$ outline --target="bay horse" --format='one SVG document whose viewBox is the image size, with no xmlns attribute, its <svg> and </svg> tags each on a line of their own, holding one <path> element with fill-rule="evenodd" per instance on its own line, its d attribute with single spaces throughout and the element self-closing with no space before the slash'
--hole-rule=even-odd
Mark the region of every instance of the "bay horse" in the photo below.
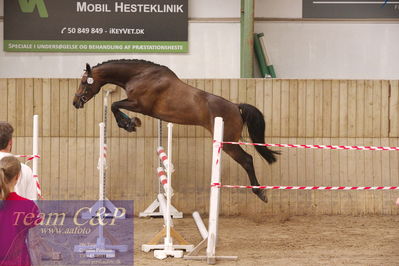
<svg viewBox="0 0 399 266">
<path fill-rule="evenodd" d="M 112 103 L 111 108 L 119 127 L 131 132 L 141 125 L 141 121 L 137 117 L 131 118 L 119 110 L 122 109 L 147 115 L 168 122 L 187 125 L 196 125 L 204 127 L 213 134 L 214 117 L 222 117 L 224 121 L 224 141 L 236 141 L 240 139 L 244 125 L 246 123 L 251 140 L 256 143 L 265 143 L 265 121 L 263 115 L 256 107 L 244 103 L 236 104 L 220 97 L 191 86 L 181 81 L 174 72 L 167 67 L 143 60 L 132 59 L 134 60 L 112 60 L 101 63 L 93 67 L 87 64 L 72 103 L 77 109 L 83 108 L 85 103 L 98 93 L 103 85 L 110 83 L 122 87 L 126 92 L 127 98 L 123 100 Z M 222 149 L 246 170 L 251 186 L 258 186 L 259 182 L 256 177 L 253 162 L 253 158 L 238 145 L 229 145 L 225 144 Z M 262 146 L 254 146 L 259 154 L 270 164 L 276 161 L 275 155 L 279 153 Z M 254 189 L 252 190 L 262 201 L 267 202 L 266 190 Z"/>
</svg>

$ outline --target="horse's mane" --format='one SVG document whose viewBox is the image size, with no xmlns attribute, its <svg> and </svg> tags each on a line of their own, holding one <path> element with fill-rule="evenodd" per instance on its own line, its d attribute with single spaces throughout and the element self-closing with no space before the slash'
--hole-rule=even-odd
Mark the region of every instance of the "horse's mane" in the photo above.
<svg viewBox="0 0 399 266">
<path fill-rule="evenodd" d="M 105 61 L 94 66 L 93 68 L 95 68 L 102 65 L 107 64 L 113 63 L 120 64 L 137 64 L 150 65 L 154 66 L 163 67 L 162 65 L 154 63 L 153 62 L 139 59 L 117 59 L 115 60 L 111 60 Z"/>
</svg>

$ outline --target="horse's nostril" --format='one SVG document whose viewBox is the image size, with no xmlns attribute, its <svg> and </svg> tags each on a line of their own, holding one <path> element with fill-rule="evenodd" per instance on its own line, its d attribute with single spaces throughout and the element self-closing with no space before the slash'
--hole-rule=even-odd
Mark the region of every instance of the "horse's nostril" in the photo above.
<svg viewBox="0 0 399 266">
<path fill-rule="evenodd" d="M 80 106 L 79 101 L 74 101 L 73 104 L 74 107 L 78 109 L 79 107 L 80 109 Z"/>
</svg>

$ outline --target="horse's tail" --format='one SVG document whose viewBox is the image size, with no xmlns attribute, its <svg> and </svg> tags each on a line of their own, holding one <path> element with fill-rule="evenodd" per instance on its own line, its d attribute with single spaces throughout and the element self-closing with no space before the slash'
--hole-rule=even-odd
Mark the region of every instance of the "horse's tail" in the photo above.
<svg viewBox="0 0 399 266">
<path fill-rule="evenodd" d="M 247 126 L 250 138 L 255 143 L 260 143 L 265 144 L 265 139 L 264 135 L 265 133 L 265 122 L 264 117 L 260 110 L 253 106 L 248 104 L 238 104 L 239 110 L 240 108 L 242 118 L 244 122 Z M 278 159 L 274 156 L 280 154 L 279 152 L 270 150 L 267 146 L 255 146 L 255 148 L 260 155 L 270 164 L 274 163 Z"/>
</svg>

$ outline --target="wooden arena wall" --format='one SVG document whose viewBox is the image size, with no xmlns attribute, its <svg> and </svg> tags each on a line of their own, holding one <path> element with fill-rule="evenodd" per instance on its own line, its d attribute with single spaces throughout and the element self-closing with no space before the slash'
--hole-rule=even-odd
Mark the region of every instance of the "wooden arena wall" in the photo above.
<svg viewBox="0 0 399 266">
<path fill-rule="evenodd" d="M 399 88 L 397 80 L 268 80 L 260 79 L 204 80 L 186 80 L 193 86 L 226 98 L 234 102 L 245 102 L 256 106 L 264 113 L 267 125 L 266 136 L 269 143 L 357 145 L 399 146 Z M 44 199 L 98 199 L 98 123 L 102 120 L 103 92 L 87 104 L 84 109 L 76 110 L 72 105 L 72 99 L 79 82 L 77 79 L 0 79 L 0 120 L 7 120 L 15 127 L 14 152 L 18 154 L 31 154 L 32 114 L 40 115 L 40 176 Z M 245 147 L 253 156 L 258 179 L 263 185 L 342 186 L 399 186 L 399 155 L 397 151 L 342 151 L 299 149 L 282 149 L 277 163 L 269 167 L 251 147 Z M 266 215 L 359 214 L 399 214 L 394 202 L 399 195 L 399 191 L 268 191 L 269 203 L 264 205 L 250 190 L 222 189 L 221 212 L 225 215 L 253 214 L 260 218 Z M 138 115 L 144 125 L 132 134 L 118 128 L 110 112 L 109 116 L 108 195 L 110 199 L 134 199 L 136 215 L 155 199 L 159 186 L 156 176 L 157 158 L 155 153 L 157 140 L 157 123 L 155 119 Z M 176 170 L 173 176 L 174 197 L 172 202 L 180 210 L 187 213 L 197 210 L 204 214 L 208 211 L 211 153 L 211 139 L 209 133 L 198 127 L 174 125 L 173 160 Z M 246 175 L 240 166 L 224 154 L 222 179 L 224 184 L 236 184 L 245 185 L 249 183 Z M 111 95 L 112 101 L 124 98 L 124 92 L 120 89 Z M 166 136 L 166 122 L 163 130 Z"/>
</svg>

